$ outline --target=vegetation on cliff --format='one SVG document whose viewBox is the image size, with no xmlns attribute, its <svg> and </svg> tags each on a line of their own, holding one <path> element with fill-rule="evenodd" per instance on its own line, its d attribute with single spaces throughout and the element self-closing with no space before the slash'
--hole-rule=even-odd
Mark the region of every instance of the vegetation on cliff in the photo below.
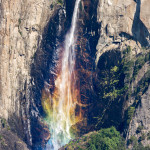
<svg viewBox="0 0 150 150">
<path fill-rule="evenodd" d="M 125 150 L 125 145 L 124 141 L 121 136 L 119 132 L 113 127 L 105 129 L 102 129 L 96 132 L 91 132 L 87 134 L 76 140 L 71 141 L 69 144 L 62 148 L 62 150 L 64 149 L 69 150 L 76 150 L 74 149 L 83 150 L 115 150 Z"/>
<path fill-rule="evenodd" d="M 59 150 L 128 150 L 128 148 L 126 148 L 125 141 L 125 139 L 121 136 L 120 132 L 119 132 L 113 127 L 110 128 L 102 129 L 96 132 L 96 131 L 88 133 L 81 137 L 77 139 L 70 141 L 71 142 Z M 128 144 L 129 145 L 132 147 L 132 150 L 150 150 L 150 147 L 148 146 L 144 147 L 141 142 L 138 142 L 137 138 L 133 136 L 132 136 L 129 141 Z"/>
</svg>

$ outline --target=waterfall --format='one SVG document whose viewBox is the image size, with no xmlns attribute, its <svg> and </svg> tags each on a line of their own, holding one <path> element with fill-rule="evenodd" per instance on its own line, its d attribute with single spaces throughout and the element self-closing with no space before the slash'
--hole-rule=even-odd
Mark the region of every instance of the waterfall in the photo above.
<svg viewBox="0 0 150 150">
<path fill-rule="evenodd" d="M 57 150 L 61 147 L 69 142 L 73 137 L 73 135 L 70 130 L 72 126 L 76 124 L 77 122 L 81 121 L 82 117 L 81 112 L 81 108 L 77 109 L 77 104 L 79 108 L 80 98 L 79 90 L 76 84 L 76 80 L 75 61 L 75 51 L 76 35 L 75 35 L 78 16 L 78 11 L 80 0 L 76 0 L 72 20 L 71 27 L 69 31 L 66 35 L 64 43 L 64 49 L 63 54 L 60 61 L 61 62 L 61 66 L 56 78 L 54 85 L 54 91 L 52 94 L 46 90 L 43 91 L 42 99 L 42 103 L 43 107 L 47 114 L 46 121 L 48 122 L 50 130 L 51 136 L 51 137 L 47 145 L 46 150 Z M 75 110 L 78 110 L 77 114 Z"/>
</svg>

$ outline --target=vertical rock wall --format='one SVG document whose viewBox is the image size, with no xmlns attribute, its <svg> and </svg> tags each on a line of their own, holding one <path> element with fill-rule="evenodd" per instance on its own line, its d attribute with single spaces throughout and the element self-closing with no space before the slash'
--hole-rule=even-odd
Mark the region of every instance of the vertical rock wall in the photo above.
<svg viewBox="0 0 150 150">
<path fill-rule="evenodd" d="M 4 118 L 9 120 L 11 126 L 15 126 L 11 128 L 18 133 L 20 137 L 24 138 L 24 128 L 25 130 L 28 141 L 27 140 L 28 144 L 32 145 L 30 129 L 29 110 L 31 111 L 30 107 L 30 103 L 32 103 L 32 94 L 30 90 L 31 86 L 34 86 L 34 81 L 31 81 L 31 66 L 34 62 L 34 55 L 37 49 L 42 38 L 42 35 L 44 31 L 44 28 L 52 17 L 57 5 L 57 1 L 49 0 L 1 0 L 0 3 L 0 117 Z"/>
<path fill-rule="evenodd" d="M 149 5 L 149 0 L 140 0 L 136 1 L 132 0 L 101 0 L 98 5 L 97 14 L 97 20 L 101 26 L 100 29 L 100 38 L 97 47 L 98 52 L 97 59 L 99 58 L 99 57 L 102 53 L 112 49 L 115 49 L 119 47 L 123 47 L 124 43 L 128 40 L 130 40 L 131 45 L 133 46 L 132 42 L 136 41 L 138 46 L 138 43 L 143 46 L 150 46 L 149 44 L 150 40 L 149 41 L 150 35 L 149 27 L 150 29 L 149 20 L 150 12 L 148 11 Z"/>
<path fill-rule="evenodd" d="M 120 51 L 122 53 L 127 47 L 131 47 L 130 61 L 133 61 L 137 59 L 139 55 L 146 53 L 147 57 L 149 57 L 148 55 L 150 44 L 150 0 L 100 0 L 98 5 L 97 14 L 97 20 L 99 23 L 100 28 L 99 29 L 100 37 L 97 46 L 96 65 L 101 58 L 101 56 L 107 52 L 107 51 L 116 50 Z M 149 112 L 150 114 L 149 107 L 150 107 L 149 102 L 150 97 L 149 94 L 149 88 L 146 88 L 145 92 L 141 93 L 140 104 L 135 106 L 135 111 L 133 112 L 133 116 L 127 130 L 127 140 L 131 138 L 131 136 L 135 136 L 139 141 L 144 134 L 145 138 L 142 142 L 145 145 L 150 144 L 147 136 L 150 130 L 149 123 Z M 147 76 L 149 68 L 149 63 L 145 63 L 138 73 L 135 79 L 131 79 L 131 93 L 137 88 L 142 87 L 142 81 L 144 78 L 148 78 Z M 122 112 L 122 118 L 126 109 L 134 105 L 133 104 L 137 99 L 137 94 L 133 93 L 129 99 L 125 98 L 124 105 Z M 138 134 L 137 131 L 139 126 L 142 126 L 142 131 Z M 130 68 L 132 72 L 132 65 Z M 134 68 L 135 63 L 133 67 Z M 110 58 L 111 60 L 111 55 Z"/>
<path fill-rule="evenodd" d="M 39 51 L 37 51 L 42 39 L 42 35 L 45 27 L 54 14 L 58 1 L 50 0 L 0 0 L 0 117 L 10 120 L 15 120 L 14 125 L 18 130 L 18 134 L 23 137 L 24 132 L 23 130 L 25 129 L 28 141 L 28 144 L 32 145 L 30 129 L 30 121 L 29 117 L 30 103 L 34 103 L 31 90 L 31 87 L 37 86 L 31 75 L 31 65 L 40 63 L 40 56 L 35 59 L 35 54 L 38 55 Z M 149 0 L 99 0 L 97 11 L 97 20 L 99 27 L 98 31 L 100 36 L 97 46 L 96 63 L 97 65 L 100 58 L 105 52 L 116 49 L 122 52 L 125 49 L 130 46 L 132 50 L 131 53 L 133 57 L 135 57 L 142 52 L 141 46 L 150 47 L 150 9 Z M 135 110 L 135 115 L 132 122 L 129 126 L 128 137 L 136 134 L 136 130 L 141 121 L 143 124 L 148 131 L 150 129 L 147 122 L 141 118 L 148 118 L 149 110 L 147 106 L 149 97 L 149 89 L 142 97 L 142 105 Z M 85 33 L 91 35 L 89 41 L 91 48 L 94 40 L 93 48 L 96 40 L 94 42 L 95 35 L 95 21 L 88 24 L 89 20 L 96 17 L 91 13 L 89 16 L 89 10 L 91 10 L 91 4 L 97 4 L 93 1 L 83 0 L 82 4 L 84 7 L 83 14 L 87 21 L 79 20 L 82 22 L 89 25 L 90 27 L 85 27 Z M 124 105 L 127 107 L 130 106 L 132 102 L 128 102 Z M 65 5 L 68 7 L 72 4 L 68 1 Z M 38 70 L 36 74 L 38 82 L 42 78 L 38 78 Z M 70 13 L 71 9 L 67 9 L 67 15 Z M 148 110 L 141 114 L 143 115 L 138 115 L 141 111 L 144 112 L 144 110 Z M 57 21 L 53 20 L 53 27 Z M 139 82 L 138 79 L 134 82 Z M 70 16 L 67 18 L 71 18 L 71 14 Z M 52 31 L 53 28 L 48 31 Z M 95 55 L 95 53 L 90 55 Z M 97 34 L 96 38 L 98 38 Z"/>
</svg>

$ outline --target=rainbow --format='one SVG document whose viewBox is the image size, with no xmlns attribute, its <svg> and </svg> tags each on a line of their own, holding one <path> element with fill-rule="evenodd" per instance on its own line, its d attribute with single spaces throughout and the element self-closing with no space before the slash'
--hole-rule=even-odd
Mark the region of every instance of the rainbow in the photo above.
<svg viewBox="0 0 150 150">
<path fill-rule="evenodd" d="M 57 150 L 61 147 L 69 142 L 76 135 L 73 133 L 71 133 L 71 129 L 74 125 L 82 120 L 82 115 L 80 95 L 79 85 L 77 85 L 77 83 L 76 78 L 77 74 L 75 70 L 75 51 L 76 47 L 75 46 L 76 40 L 75 35 L 76 25 L 78 17 L 78 9 L 80 1 L 81 0 L 77 0 L 75 4 L 71 27 L 69 31 L 66 35 L 63 54 L 59 59 L 60 65 L 56 65 L 61 67 L 57 68 L 56 67 L 57 72 L 56 74 L 56 78 L 54 81 L 53 90 L 54 88 L 53 92 L 50 92 L 50 90 L 51 86 L 47 86 L 43 89 L 42 94 L 42 105 L 44 109 L 46 114 L 46 118 L 45 119 L 49 126 L 51 137 L 48 143 L 46 148 L 47 150 L 51 150 L 52 149 Z"/>
</svg>

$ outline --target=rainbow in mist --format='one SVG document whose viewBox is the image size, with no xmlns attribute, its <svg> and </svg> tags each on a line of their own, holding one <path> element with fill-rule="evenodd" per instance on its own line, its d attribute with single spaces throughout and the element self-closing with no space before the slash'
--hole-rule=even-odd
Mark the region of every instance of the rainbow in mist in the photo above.
<svg viewBox="0 0 150 150">
<path fill-rule="evenodd" d="M 56 68 L 57 72 L 56 79 L 54 82 L 54 91 L 52 92 L 47 88 L 44 89 L 42 95 L 42 104 L 45 111 L 47 115 L 46 120 L 49 125 L 51 135 L 51 139 L 49 141 L 47 145 L 46 150 L 57 150 L 61 147 L 66 144 L 72 139 L 74 135 L 70 132 L 71 127 L 77 123 L 78 122 L 82 120 L 81 110 L 80 103 L 80 97 L 79 88 L 77 85 L 76 81 L 75 60 L 76 56 L 75 55 L 75 46 L 76 40 L 75 36 L 76 26 L 78 15 L 78 9 L 80 1 L 81 0 L 76 0 L 73 16 L 72 21 L 71 27 L 69 31 L 66 36 L 65 41 L 63 54 L 59 61 L 60 63 L 60 67 Z M 78 112 L 75 111 L 78 110 Z M 76 108 L 79 107 L 78 109 Z"/>
</svg>

